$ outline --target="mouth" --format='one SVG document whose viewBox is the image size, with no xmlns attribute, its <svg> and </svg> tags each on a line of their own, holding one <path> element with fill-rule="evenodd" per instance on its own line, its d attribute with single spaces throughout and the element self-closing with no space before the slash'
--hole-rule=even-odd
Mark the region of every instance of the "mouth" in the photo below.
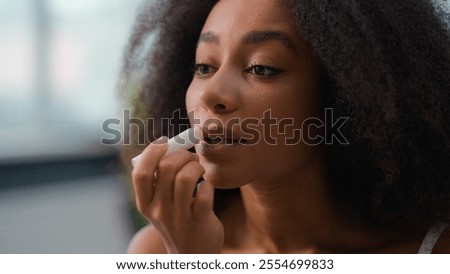
<svg viewBox="0 0 450 274">
<path fill-rule="evenodd" d="M 231 145 L 242 144 L 246 144 L 247 140 L 242 138 L 228 138 L 225 136 L 221 136 L 209 135 L 206 133 L 204 133 L 204 137 L 203 140 L 206 144 L 211 145 L 217 145 L 222 144 Z"/>
</svg>

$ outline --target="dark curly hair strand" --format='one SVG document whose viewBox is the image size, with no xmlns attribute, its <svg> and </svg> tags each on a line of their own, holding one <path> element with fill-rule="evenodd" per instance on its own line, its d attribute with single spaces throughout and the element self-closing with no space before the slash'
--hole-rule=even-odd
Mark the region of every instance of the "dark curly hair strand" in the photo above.
<svg viewBox="0 0 450 274">
<path fill-rule="evenodd" d="M 338 144 L 327 146 L 328 172 L 332 189 L 338 199 L 350 209 L 357 209 L 359 216 L 368 223 L 393 230 L 423 231 L 436 220 L 450 220 L 450 56 L 449 13 L 436 3 L 425 0 L 372 1 L 356 0 L 284 0 L 290 7 L 300 33 L 311 46 L 323 65 L 324 107 L 331 107 L 342 116 L 350 117 L 344 131 L 351 144 L 346 146 Z M 127 96 L 131 82 L 139 83 L 137 95 L 131 102 L 136 116 L 145 117 L 169 118 L 175 109 L 182 109 L 185 113 L 184 96 L 192 78 L 190 67 L 194 61 L 196 44 L 202 27 L 210 11 L 217 2 L 212 0 L 191 0 L 179 1 L 157 0 L 143 7 L 136 24 L 125 57 L 120 86 L 121 92 Z M 176 134 L 171 128 L 165 128 L 157 134 L 171 135 Z"/>
</svg>

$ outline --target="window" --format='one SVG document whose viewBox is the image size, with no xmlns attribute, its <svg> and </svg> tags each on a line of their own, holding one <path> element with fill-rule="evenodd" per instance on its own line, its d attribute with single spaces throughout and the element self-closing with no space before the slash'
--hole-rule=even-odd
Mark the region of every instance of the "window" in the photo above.
<svg viewBox="0 0 450 274">
<path fill-rule="evenodd" d="M 70 1 L 48 0 L 0 0 L 0 70 L 0 163 L 13 163 L 41 159 L 97 155 L 111 152 L 112 148 L 100 144 L 102 134 L 102 121 L 109 118 L 121 117 L 119 113 L 119 102 L 115 88 L 122 60 L 123 52 L 130 34 L 139 1 L 115 0 L 84 0 Z"/>
</svg>

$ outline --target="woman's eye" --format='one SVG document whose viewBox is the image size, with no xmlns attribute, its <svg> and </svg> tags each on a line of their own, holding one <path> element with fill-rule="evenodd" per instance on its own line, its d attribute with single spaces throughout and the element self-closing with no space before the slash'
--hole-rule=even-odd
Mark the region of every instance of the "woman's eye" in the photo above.
<svg viewBox="0 0 450 274">
<path fill-rule="evenodd" d="M 195 74 L 200 75 L 200 76 L 209 74 L 215 71 L 216 70 L 212 67 L 208 65 L 204 64 L 196 64 L 194 70 Z"/>
<path fill-rule="evenodd" d="M 251 67 L 246 70 L 246 72 L 254 75 L 261 78 L 267 78 L 271 76 L 273 76 L 281 72 L 281 70 L 279 69 L 267 66 L 257 65 L 252 65 Z"/>
</svg>

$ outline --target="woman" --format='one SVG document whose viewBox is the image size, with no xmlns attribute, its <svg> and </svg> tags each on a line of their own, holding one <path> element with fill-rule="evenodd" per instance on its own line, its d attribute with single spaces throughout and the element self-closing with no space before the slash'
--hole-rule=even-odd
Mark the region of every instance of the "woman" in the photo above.
<svg viewBox="0 0 450 274">
<path fill-rule="evenodd" d="M 426 0 L 388 1 L 219 0 L 218 1 L 157 1 L 141 14 L 126 57 L 122 89 L 138 81 L 134 112 L 139 117 L 168 118 L 178 108 L 189 117 L 191 126 L 201 125 L 204 139 L 195 147 L 196 153 L 181 151 L 163 157 L 167 147 L 163 139 L 148 146 L 131 174 L 138 208 L 151 224 L 138 232 L 130 244 L 129 252 L 148 253 L 389 253 L 450 252 L 448 221 L 450 217 L 450 137 L 449 131 L 450 47 L 447 13 Z M 172 135 L 178 132 L 157 124 L 147 130 L 163 135 Z M 154 50 L 147 52 L 147 37 L 156 34 Z M 238 189 L 231 194 L 214 196 L 214 189 Z M 197 187 L 198 178 L 205 178 Z"/>
</svg>

